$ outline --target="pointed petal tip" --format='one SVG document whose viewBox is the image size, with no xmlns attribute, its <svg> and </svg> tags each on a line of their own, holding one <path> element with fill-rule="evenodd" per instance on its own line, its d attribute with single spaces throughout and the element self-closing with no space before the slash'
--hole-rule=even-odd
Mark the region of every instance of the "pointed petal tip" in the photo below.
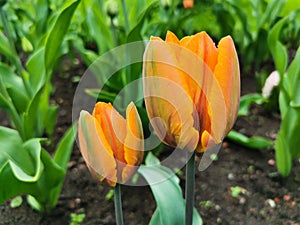
<svg viewBox="0 0 300 225">
<path fill-rule="evenodd" d="M 150 41 L 163 41 L 160 37 L 152 36 L 150 37 Z"/>
</svg>

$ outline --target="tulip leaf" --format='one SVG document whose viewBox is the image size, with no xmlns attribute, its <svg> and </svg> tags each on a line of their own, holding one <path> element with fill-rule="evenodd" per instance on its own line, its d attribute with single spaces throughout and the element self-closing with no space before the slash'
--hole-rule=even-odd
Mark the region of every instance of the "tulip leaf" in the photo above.
<svg viewBox="0 0 300 225">
<path fill-rule="evenodd" d="M 144 25 L 145 20 L 152 12 L 152 10 L 154 10 L 158 8 L 158 6 L 159 6 L 157 1 L 155 1 L 148 5 L 147 7 L 142 13 L 139 18 L 139 20 L 136 25 L 129 33 L 127 37 L 127 43 L 137 41 L 142 41 L 143 39 L 141 35 L 141 32 Z"/>
<path fill-rule="evenodd" d="M 276 68 L 278 71 L 281 77 L 282 78 L 287 66 L 288 61 L 288 57 L 286 48 L 282 45 L 279 39 L 280 32 L 283 26 L 287 21 L 288 20 L 288 16 L 287 16 L 277 22 L 270 31 L 268 35 L 268 45 L 274 59 Z"/>
<path fill-rule="evenodd" d="M 0 173 L 5 166 L 9 166 L 11 169 L 15 177 L 16 177 L 20 180 L 28 182 L 34 182 L 38 179 L 40 172 L 41 167 L 40 163 L 38 159 L 40 154 L 41 148 L 40 148 L 38 139 L 33 139 L 23 144 L 23 142 L 18 133 L 18 132 L 12 129 L 4 127 L 0 127 L 0 150 L 1 148 L 0 157 Z"/>
<path fill-rule="evenodd" d="M 284 86 L 286 89 L 286 91 L 289 95 L 289 97 L 292 101 L 293 99 L 293 104 L 298 105 L 294 103 L 300 103 L 299 95 L 300 93 L 299 89 L 300 81 L 300 46 L 297 51 L 294 59 L 291 63 L 287 71 L 287 75 L 285 76 L 283 81 L 285 85 Z"/>
<path fill-rule="evenodd" d="M 6 185 L 0 185 L 0 204 L 1 204 L 8 199 L 21 194 L 27 194 L 31 196 L 29 202 L 36 210 L 47 210 L 54 207 L 57 201 L 57 191 L 60 191 L 65 173 L 66 166 L 63 168 L 54 162 L 46 151 L 41 147 L 40 140 L 36 138 L 23 142 L 17 131 L 6 127 L 0 127 L 0 183 Z M 70 139 L 74 140 L 73 135 L 69 132 L 66 139 L 62 139 L 64 143 L 60 145 L 66 155 L 70 153 Z M 66 165 L 65 160 L 61 160 Z"/>
<path fill-rule="evenodd" d="M 29 102 L 29 99 L 26 93 L 26 90 L 23 83 L 22 78 L 21 78 L 16 74 L 14 72 L 10 67 L 4 64 L 0 63 L 0 74 L 2 78 L 3 85 L 7 92 L 13 104 L 16 109 L 20 114 L 24 112 L 25 112 Z"/>
<path fill-rule="evenodd" d="M 40 139 L 31 139 L 25 142 L 23 142 L 17 131 L 6 127 L 0 127 L 0 183 L 6 185 L 0 185 L 0 204 L 12 197 L 22 194 L 28 194 L 34 196 L 41 205 L 41 209 L 49 208 L 49 199 L 51 199 L 51 191 L 61 182 L 64 173 L 53 161 L 46 151 L 41 148 Z"/>
<path fill-rule="evenodd" d="M 92 97 L 93 97 L 99 101 L 110 102 L 114 102 L 114 101 L 117 96 L 115 93 L 113 93 L 106 91 L 98 89 L 85 89 L 85 92 Z"/>
<path fill-rule="evenodd" d="M 259 21 L 259 27 L 261 27 L 265 24 L 264 23 L 271 21 L 274 21 L 275 17 L 280 14 L 281 10 L 282 10 L 284 5 L 286 1 L 286 0 L 279 1 L 277 0 L 270 0 L 264 13 L 262 17 L 257 19 L 261 19 Z"/>
<path fill-rule="evenodd" d="M 39 107 L 41 96 L 44 90 L 42 87 L 33 97 L 29 104 L 29 105 L 25 113 L 24 112 L 23 128 L 24 126 L 25 139 L 28 139 L 33 137 L 40 136 L 37 134 L 41 134 L 41 129 L 42 123 L 40 119 L 41 118 L 41 114 L 39 111 Z"/>
<path fill-rule="evenodd" d="M 16 57 L 12 50 L 11 49 L 9 42 L 7 38 L 3 33 L 4 32 L 0 32 L 0 50 L 1 54 L 2 54 L 7 58 L 9 59 L 12 58 Z"/>
<path fill-rule="evenodd" d="M 45 118 L 44 116 L 43 123 L 43 127 L 45 127 L 46 133 L 50 135 L 52 135 L 56 124 L 58 111 L 59 108 L 58 105 L 51 105 L 44 108 L 47 108 Z"/>
<path fill-rule="evenodd" d="M 241 97 L 240 102 L 239 110 L 238 112 L 238 116 L 245 116 L 249 115 L 249 109 L 251 105 L 251 104 L 255 103 L 257 104 L 261 104 L 265 102 L 265 100 L 261 94 L 255 93 L 251 93 L 253 94 L 248 94 Z"/>
<path fill-rule="evenodd" d="M 86 0 L 82 2 L 85 11 L 86 23 L 87 27 L 90 34 L 97 44 L 98 50 L 98 52 L 102 54 L 108 50 L 113 48 L 114 46 L 114 40 L 111 32 L 108 25 L 107 26 L 105 15 L 103 11 L 103 7 L 101 7 L 101 1 L 93 0 Z"/>
<path fill-rule="evenodd" d="M 30 75 L 29 80 L 34 94 L 43 86 L 46 80 L 44 62 L 44 56 L 43 58 L 44 52 L 44 48 L 40 48 L 40 49 L 35 51 L 30 57 L 26 63 L 26 66 L 28 71 Z"/>
<path fill-rule="evenodd" d="M 71 126 L 60 141 L 57 147 L 54 155 L 53 160 L 64 172 L 65 175 L 66 173 L 67 167 L 73 148 L 74 141 L 75 139 L 75 135 L 77 132 L 77 123 L 76 123 L 72 126 Z M 51 194 L 51 205 L 55 206 L 60 195 L 64 180 L 62 179 L 61 178 L 60 184 L 55 187 L 52 191 Z"/>
<path fill-rule="evenodd" d="M 74 141 L 77 131 L 77 123 L 76 123 L 72 126 L 71 126 L 60 141 L 57 147 L 53 158 L 54 160 L 61 168 L 66 169 L 67 169 L 67 165 L 69 161 L 71 153 L 72 153 L 72 149 Z"/>
<path fill-rule="evenodd" d="M 285 132 L 281 130 L 276 140 L 275 148 L 276 158 L 276 163 L 278 171 L 281 175 L 285 177 L 289 175 L 291 170 L 292 165 L 291 164 L 291 157 L 288 147 L 289 149 L 289 147 L 285 139 L 285 135 L 282 133 Z"/>
<path fill-rule="evenodd" d="M 61 44 L 68 29 L 71 19 L 76 8 L 80 1 L 81 0 L 75 0 L 77 1 L 73 1 L 70 3 L 68 2 L 69 5 L 64 8 L 59 15 L 57 19 L 46 40 L 44 55 L 45 59 L 45 67 L 47 72 L 46 73 L 47 76 L 51 73 L 54 66 L 56 60 L 60 54 L 59 54 L 61 46 Z"/>
<path fill-rule="evenodd" d="M 233 130 L 231 130 L 227 136 L 228 139 L 234 141 L 234 142 L 246 147 L 254 149 L 262 149 L 266 148 L 271 147 L 274 145 L 272 141 L 262 137 L 258 136 L 254 136 L 250 138 L 246 136 L 245 135 Z"/>
<path fill-rule="evenodd" d="M 179 183 L 179 179 L 170 169 L 156 164 L 157 160 L 153 154 L 148 153 L 147 159 L 149 157 L 151 158 L 145 160 L 152 165 L 141 166 L 138 171 L 147 181 L 150 185 L 152 191 L 157 204 L 157 208 L 154 213 L 149 224 L 152 225 L 180 225 L 184 224 L 185 218 L 185 201 L 182 196 L 182 192 Z M 193 225 L 201 225 L 202 221 L 200 216 L 196 210 L 194 210 L 194 218 Z M 152 164 L 154 162 L 155 160 L 155 164 Z"/>
<path fill-rule="evenodd" d="M 289 154 L 291 159 L 292 159 L 296 158 L 300 156 L 300 148 L 299 150 L 300 142 L 299 136 L 300 124 L 300 108 L 289 107 L 284 117 L 283 117 L 279 133 L 277 138 L 281 138 L 285 140 L 287 142 L 285 143 L 280 143 L 279 147 L 285 145 L 286 145 L 285 151 L 288 152 L 285 154 Z M 284 141 L 279 141 L 282 142 Z M 277 147 L 276 150 L 277 152 Z"/>
<path fill-rule="evenodd" d="M 158 158 L 154 156 L 150 151 L 147 155 L 145 162 L 147 166 L 158 165 L 160 165 L 160 162 Z"/>
</svg>

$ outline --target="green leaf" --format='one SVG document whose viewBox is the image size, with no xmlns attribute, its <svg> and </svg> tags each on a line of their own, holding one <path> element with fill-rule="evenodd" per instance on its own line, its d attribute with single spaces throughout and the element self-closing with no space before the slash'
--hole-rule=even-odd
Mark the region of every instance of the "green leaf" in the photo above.
<svg viewBox="0 0 300 225">
<path fill-rule="evenodd" d="M 70 155 L 71 155 L 74 142 L 76 134 L 77 134 L 77 129 L 78 127 L 76 122 L 72 127 L 71 126 L 60 141 L 57 147 L 53 158 L 56 163 L 62 168 L 66 170 L 67 169 L 67 165 L 70 159 Z"/>
<path fill-rule="evenodd" d="M 142 28 L 144 27 L 145 21 L 150 14 L 151 14 L 153 10 L 157 10 L 159 5 L 157 1 L 154 1 L 152 4 L 148 5 L 146 9 L 142 12 L 138 22 L 134 28 L 130 31 L 127 37 L 127 43 L 138 41 L 142 41 L 143 39 L 141 35 Z"/>
<path fill-rule="evenodd" d="M 1 54 L 2 54 L 7 58 L 9 59 L 15 57 L 15 56 L 12 50 L 11 49 L 9 42 L 5 35 L 1 32 L 0 33 L 0 50 Z"/>
<path fill-rule="evenodd" d="M 281 89 L 279 95 L 279 106 L 282 119 L 286 114 L 288 110 L 290 102 L 290 100 L 287 93 L 286 94 L 285 90 Z"/>
<path fill-rule="evenodd" d="M 41 136 L 41 129 L 42 123 L 41 118 L 41 114 L 39 111 L 39 107 L 41 96 L 44 90 L 44 88 L 41 88 L 33 97 L 25 113 L 24 114 L 23 126 L 24 128 L 25 138 L 26 140 L 32 138 L 32 137 Z"/>
<path fill-rule="evenodd" d="M 287 21 L 289 17 L 284 17 L 284 18 L 278 21 L 273 27 L 270 31 L 268 37 L 268 45 L 274 59 L 276 68 L 278 71 L 282 79 L 287 66 L 288 58 L 287 52 L 286 48 L 282 45 L 279 39 L 280 32 L 283 26 Z"/>
<path fill-rule="evenodd" d="M 284 8 L 283 8 L 281 13 L 280 16 L 282 16 L 282 17 L 287 15 L 291 12 L 299 9 L 300 4 L 300 0 L 287 0 L 285 4 L 284 3 Z"/>
<path fill-rule="evenodd" d="M 29 103 L 29 98 L 22 80 L 17 74 L 15 74 L 11 67 L 8 66 L 4 64 L 0 63 L 0 73 L 2 80 L 3 84 L 3 88 L 7 89 L 6 90 L 7 95 L 8 94 L 11 101 L 16 109 L 20 114 L 24 112 L 26 109 Z M 2 89 L 1 93 L 5 95 L 5 94 Z"/>
<path fill-rule="evenodd" d="M 6 185 L 0 185 L 0 204 L 12 197 L 22 194 L 28 194 L 34 196 L 40 206 L 39 210 L 46 210 L 53 207 L 51 199 L 51 192 L 61 183 L 64 176 L 63 170 L 57 166 L 45 150 L 41 149 L 40 140 L 38 139 L 31 139 L 24 143 L 23 142 L 17 131 L 4 127 L 0 127 L 0 183 Z"/>
<path fill-rule="evenodd" d="M 281 129 L 277 137 L 275 147 L 276 158 L 276 162 L 277 168 L 280 174 L 285 177 L 289 175 L 290 174 L 292 165 L 291 160 L 291 156 L 289 151 L 289 147 L 286 141 L 286 136 L 282 130 Z"/>
<path fill-rule="evenodd" d="M 22 197 L 20 196 L 16 196 L 18 197 L 13 198 L 10 203 L 10 207 L 12 208 L 16 208 L 20 206 L 21 206 L 21 205 L 23 201 Z"/>
<path fill-rule="evenodd" d="M 300 125 L 300 108 L 289 107 L 285 115 L 282 119 L 281 128 L 280 126 L 279 136 L 287 142 L 283 143 L 288 147 L 284 150 L 288 153 L 285 154 L 289 154 L 292 159 L 296 158 L 300 156 L 300 147 L 299 149 L 300 143 L 299 135 Z"/>
<path fill-rule="evenodd" d="M 248 94 L 241 97 L 240 102 L 239 110 L 238 112 L 238 116 L 245 116 L 249 115 L 249 109 L 251 105 L 251 104 L 255 103 L 257 104 L 261 104 L 265 102 L 266 101 L 261 94 L 255 93 L 251 93 L 253 94 Z"/>
<path fill-rule="evenodd" d="M 147 166 L 160 165 L 160 162 L 158 158 L 154 156 L 150 151 L 147 155 L 147 157 L 145 161 L 145 162 Z"/>
<path fill-rule="evenodd" d="M 54 66 L 56 60 L 59 56 L 60 48 L 65 35 L 66 34 L 72 18 L 74 12 L 80 1 L 81 0 L 77 0 L 75 1 L 71 1 L 71 3 L 68 2 L 69 5 L 68 5 L 62 10 L 57 19 L 47 38 L 45 46 L 45 50 L 44 54 L 45 60 L 45 65 L 47 77 L 50 74 Z"/>
<path fill-rule="evenodd" d="M 149 184 L 157 204 L 157 208 L 153 215 L 149 224 L 152 225 L 180 225 L 184 224 L 185 218 L 185 200 L 183 199 L 178 177 L 169 169 L 159 165 L 147 166 L 141 166 L 138 171 L 147 181 Z M 194 212 L 194 218 L 193 225 L 201 225 L 202 223 L 201 218 L 195 209 Z M 149 153 L 147 156 L 152 158 L 145 161 L 149 161 L 152 163 L 154 156 Z M 157 160 L 153 160 L 157 162 Z"/>
<path fill-rule="evenodd" d="M 98 89 L 85 89 L 85 92 L 92 97 L 101 101 L 108 102 L 114 102 L 114 101 L 117 96 L 115 93 L 113 93 L 106 91 Z"/>
<path fill-rule="evenodd" d="M 43 124 L 45 128 L 47 134 L 51 136 L 53 134 L 55 126 L 57 121 L 58 111 L 59 108 L 58 105 L 51 105 L 47 107 L 46 114 L 43 120 Z"/>
<path fill-rule="evenodd" d="M 40 49 L 35 51 L 29 58 L 26 63 L 26 66 L 28 71 L 30 75 L 29 80 L 34 94 L 45 84 L 46 80 L 45 68 L 44 63 L 44 48 L 40 48 Z"/>
<path fill-rule="evenodd" d="M 108 24 L 106 21 L 105 13 L 103 13 L 100 1 L 92 0 L 83 1 L 83 3 L 85 8 L 85 12 L 86 24 L 88 28 L 90 34 L 96 42 L 97 43 L 98 51 L 101 54 L 114 47 L 114 40 Z"/>
<path fill-rule="evenodd" d="M 41 149 L 40 144 L 38 139 L 32 139 L 24 144 L 17 131 L 9 128 L 4 127 L 0 127 L 0 175 L 3 169 L 7 166 L 9 166 L 11 170 L 15 177 L 22 181 L 29 182 L 36 182 L 40 175 L 41 169 L 41 164 L 39 158 Z"/>
<path fill-rule="evenodd" d="M 297 102 L 300 103 L 298 96 L 300 92 L 299 90 L 300 78 L 300 47 L 299 47 L 296 53 L 295 57 L 291 63 L 288 69 L 283 81 L 284 85 L 284 87 L 289 96 L 290 99 L 293 100 L 294 103 L 293 104 L 297 105 Z"/>
<path fill-rule="evenodd" d="M 150 225 L 164 225 L 161 222 L 160 218 L 160 214 L 158 209 L 156 209 L 152 216 L 151 220 L 149 224 Z M 193 225 L 202 225 L 203 223 L 201 218 L 196 209 L 194 207 L 193 221 Z"/>
<path fill-rule="evenodd" d="M 262 149 L 270 147 L 274 146 L 273 141 L 267 139 L 259 136 L 254 136 L 250 138 L 240 133 L 233 130 L 231 130 L 227 136 L 227 138 L 236 143 L 249 148 L 256 149 Z"/>
<path fill-rule="evenodd" d="M 36 17 L 35 16 L 36 22 L 36 30 L 37 34 L 39 34 L 44 33 L 47 27 L 47 23 L 48 13 L 48 1 L 46 0 L 37 0 L 35 9 Z"/>
<path fill-rule="evenodd" d="M 259 19 L 259 27 L 261 27 L 265 24 L 263 23 L 269 22 L 269 23 L 273 21 L 280 13 L 286 1 L 287 0 L 279 0 L 281 1 L 275 0 L 271 0 L 268 4 L 266 10 L 265 9 L 263 16 L 261 18 L 257 18 Z"/>
<path fill-rule="evenodd" d="M 72 127 L 71 126 L 60 141 L 57 147 L 54 155 L 53 160 L 64 172 L 65 175 L 66 173 L 67 167 L 73 148 L 73 146 L 75 138 L 77 131 L 77 123 L 75 123 Z M 51 192 L 51 205 L 55 206 L 56 205 L 63 186 L 63 180 L 62 178 L 60 182 Z"/>
<path fill-rule="evenodd" d="M 135 62 L 137 58 L 142 59 L 145 47 L 145 43 L 142 42 L 143 39 L 141 33 L 144 26 L 146 20 L 153 11 L 158 9 L 159 3 L 155 1 L 147 7 L 142 13 L 137 24 L 129 33 L 127 37 L 127 43 L 134 42 L 135 48 L 136 50 L 134 52 L 130 51 L 126 58 L 130 62 Z M 123 84 L 126 88 L 126 85 L 136 80 L 141 77 L 142 73 L 142 62 L 138 62 L 130 65 L 126 67 L 126 78 L 123 82 Z M 135 101 L 141 99 L 143 95 L 143 92 L 141 86 L 143 85 L 137 85 L 134 91 L 125 88 L 125 92 L 124 99 L 125 105 L 131 101 Z"/>
</svg>

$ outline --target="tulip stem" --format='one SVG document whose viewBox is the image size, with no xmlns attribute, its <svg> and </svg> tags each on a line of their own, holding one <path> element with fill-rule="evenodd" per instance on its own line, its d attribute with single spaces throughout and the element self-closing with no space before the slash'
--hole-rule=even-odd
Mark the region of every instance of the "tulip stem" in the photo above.
<svg viewBox="0 0 300 225">
<path fill-rule="evenodd" d="M 186 209 L 185 225 L 192 225 L 193 223 L 193 216 L 194 200 L 194 196 L 195 176 L 195 152 L 192 153 L 192 156 L 190 152 L 187 152 L 187 159 L 188 161 L 186 167 L 186 182 L 185 187 Z"/>
<path fill-rule="evenodd" d="M 123 218 L 122 207 L 121 192 L 121 188 L 119 183 L 117 183 L 114 189 L 114 202 L 115 208 L 116 224 L 119 225 L 124 225 Z"/>
</svg>

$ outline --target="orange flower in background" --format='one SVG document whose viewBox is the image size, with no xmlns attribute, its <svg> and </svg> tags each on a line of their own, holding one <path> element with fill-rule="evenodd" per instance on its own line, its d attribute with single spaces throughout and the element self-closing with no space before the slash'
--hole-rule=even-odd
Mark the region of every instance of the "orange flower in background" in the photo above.
<svg viewBox="0 0 300 225">
<path fill-rule="evenodd" d="M 136 171 L 143 159 L 143 152 L 144 148 L 142 124 L 136 108 L 133 102 L 129 104 L 126 110 L 126 119 L 123 118 L 113 107 L 110 103 L 100 102 L 96 104 L 92 115 L 85 111 L 81 111 L 79 121 L 79 128 L 78 133 L 80 149 L 83 157 L 89 169 L 96 179 L 101 181 L 105 179 L 105 180 L 109 185 L 114 186 L 118 183 L 125 183 Z"/>
<path fill-rule="evenodd" d="M 202 152 L 206 150 L 210 147 L 221 142 L 231 129 L 236 119 L 239 105 L 240 91 L 240 76 L 238 58 L 232 38 L 229 35 L 221 39 L 217 48 L 212 40 L 206 32 L 200 32 L 195 35 L 185 37 L 180 40 L 171 32 L 168 32 L 165 41 L 157 37 L 152 37 L 144 54 L 143 77 L 145 101 L 146 107 L 151 123 L 159 138 L 167 144 L 174 147 Z"/>
<path fill-rule="evenodd" d="M 194 5 L 194 0 L 183 0 L 183 4 L 184 8 L 192 8 Z"/>
</svg>

